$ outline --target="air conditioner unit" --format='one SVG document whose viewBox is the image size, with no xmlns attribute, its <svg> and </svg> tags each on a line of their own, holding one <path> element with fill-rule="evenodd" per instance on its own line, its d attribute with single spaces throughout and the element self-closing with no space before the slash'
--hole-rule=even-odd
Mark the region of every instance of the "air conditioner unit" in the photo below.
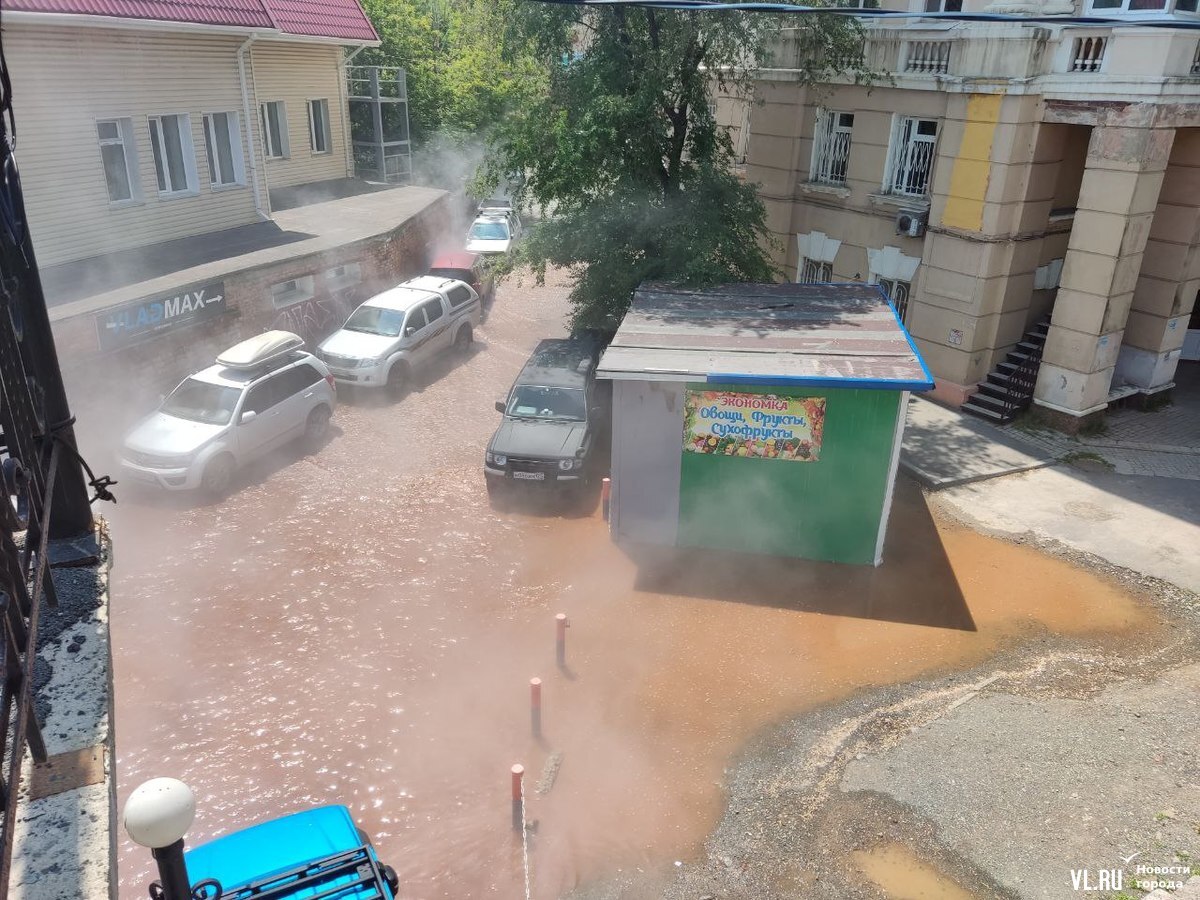
<svg viewBox="0 0 1200 900">
<path fill-rule="evenodd" d="M 919 212 L 898 212 L 895 221 L 896 233 L 906 235 L 910 237 L 919 237 L 923 235 L 926 228 L 927 214 Z"/>
</svg>

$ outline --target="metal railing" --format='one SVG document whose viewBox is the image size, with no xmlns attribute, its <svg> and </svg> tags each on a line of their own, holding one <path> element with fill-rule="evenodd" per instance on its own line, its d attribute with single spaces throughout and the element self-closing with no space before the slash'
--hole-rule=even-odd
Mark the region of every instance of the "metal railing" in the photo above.
<svg viewBox="0 0 1200 900">
<path fill-rule="evenodd" d="M 1003 401 L 1001 421 L 1005 423 L 1010 422 L 1022 411 L 1030 406 L 1034 395 L 1038 374 L 1044 351 L 1044 345 L 1034 341 L 1034 346 L 1011 374 L 1007 384 L 1008 390 Z"/>
<path fill-rule="evenodd" d="M 906 43 L 903 68 L 904 73 L 933 74 L 946 74 L 949 70 L 950 54 L 952 45 L 951 41 L 914 41 Z"/>
<path fill-rule="evenodd" d="M 817 148 L 814 157 L 811 175 L 812 182 L 835 185 L 845 185 L 851 139 L 851 132 L 844 130 L 837 130 L 827 126 L 818 136 Z"/>
<path fill-rule="evenodd" d="M 911 139 L 901 144 L 897 151 L 892 170 L 890 173 L 888 193 L 912 196 L 928 195 L 936 144 L 932 141 Z"/>
</svg>

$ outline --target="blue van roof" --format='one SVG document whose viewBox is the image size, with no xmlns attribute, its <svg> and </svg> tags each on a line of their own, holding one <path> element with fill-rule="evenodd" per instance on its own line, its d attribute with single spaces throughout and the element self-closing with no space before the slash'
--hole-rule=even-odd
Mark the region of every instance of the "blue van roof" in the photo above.
<svg viewBox="0 0 1200 900">
<path fill-rule="evenodd" d="M 220 882 L 225 892 L 345 851 L 355 850 L 365 844 L 346 806 L 329 805 L 277 818 L 224 836 L 187 851 L 184 857 L 192 884 L 210 877 Z M 380 890 L 367 884 L 337 897 L 341 900 L 354 900 L 380 897 Z M 303 887 L 288 899 L 301 900 L 334 885 L 327 883 L 322 887 Z M 345 881 L 351 881 L 352 877 L 347 875 Z M 383 896 L 390 898 L 390 891 Z"/>
</svg>

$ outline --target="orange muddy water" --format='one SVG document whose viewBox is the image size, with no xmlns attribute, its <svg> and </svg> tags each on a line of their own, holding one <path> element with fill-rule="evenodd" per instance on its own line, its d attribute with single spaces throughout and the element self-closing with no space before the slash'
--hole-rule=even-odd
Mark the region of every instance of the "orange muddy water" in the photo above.
<svg viewBox="0 0 1200 900">
<path fill-rule="evenodd" d="M 922 861 L 908 848 L 900 844 L 887 844 L 877 848 L 856 851 L 851 854 L 852 863 L 891 900 L 975 900 L 975 896 L 950 879 Z"/>
<path fill-rule="evenodd" d="M 637 561 L 610 543 L 600 515 L 568 517 L 546 508 L 502 513 L 489 508 L 481 471 L 483 449 L 498 417 L 491 409 L 539 337 L 562 333 L 564 288 L 504 285 L 473 357 L 435 373 L 429 385 L 395 404 L 343 398 L 329 444 L 315 455 L 284 454 L 246 473 L 233 496 L 216 505 L 128 492 L 109 516 L 115 543 L 112 600 L 120 803 L 141 780 L 160 775 L 180 777 L 196 791 L 199 808 L 189 843 L 313 804 L 345 803 L 401 878 L 403 898 L 517 897 L 523 894 L 519 847 L 510 827 L 509 767 L 526 765 L 529 816 L 538 823 L 531 847 L 533 897 L 555 897 L 580 882 L 632 866 L 666 867 L 695 858 L 723 808 L 723 770 L 756 728 L 859 689 L 971 665 L 1026 635 L 1118 632 L 1147 625 L 1134 602 L 1115 588 L 1059 561 L 935 520 L 918 490 L 906 484 L 898 491 L 882 568 L 870 569 L 707 553 Z M 121 897 L 143 898 L 153 861 L 119 834 Z M 543 741 L 529 736 L 528 680 L 543 678 Z M 554 614 L 568 613 L 567 671 L 555 669 Z M 562 756 L 552 791 L 541 797 L 533 791 L 549 755 Z"/>
</svg>

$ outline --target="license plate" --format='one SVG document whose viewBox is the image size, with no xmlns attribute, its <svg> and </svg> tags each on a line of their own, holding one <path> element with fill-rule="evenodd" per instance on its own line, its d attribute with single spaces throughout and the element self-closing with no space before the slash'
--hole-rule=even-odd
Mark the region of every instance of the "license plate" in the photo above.
<svg viewBox="0 0 1200 900">
<path fill-rule="evenodd" d="M 511 476 L 515 479 L 542 481 L 545 480 L 545 472 L 536 472 L 514 471 Z"/>
</svg>

